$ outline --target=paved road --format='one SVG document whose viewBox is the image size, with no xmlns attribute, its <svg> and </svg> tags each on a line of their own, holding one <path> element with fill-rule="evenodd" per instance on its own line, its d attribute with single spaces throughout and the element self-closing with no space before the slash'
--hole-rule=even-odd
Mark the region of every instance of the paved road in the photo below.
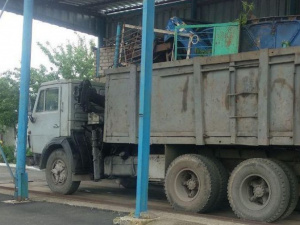
<svg viewBox="0 0 300 225">
<path fill-rule="evenodd" d="M 29 167 L 29 169 L 27 169 L 28 176 L 29 182 L 38 181 L 45 181 L 45 176 L 44 172 L 37 169 L 33 167 Z M 13 181 L 8 170 L 6 166 L 2 166 L 4 165 L 2 163 L 0 166 L 0 184 L 10 183 L 14 182 Z M 15 168 L 12 168 L 12 169 L 15 174 Z"/>
<path fill-rule="evenodd" d="M 129 212 L 133 212 L 135 207 L 135 190 L 122 188 L 113 181 L 105 180 L 97 183 L 93 182 L 83 182 L 77 192 L 70 196 L 62 196 L 51 193 L 45 181 L 45 176 L 43 171 L 27 170 L 30 182 L 29 185 L 31 191 L 30 196 L 31 199 L 38 198 L 38 199 L 51 198 L 60 199 L 55 203 L 68 203 L 81 206 L 88 206 L 88 208 L 81 208 L 79 209 L 90 211 L 89 208 L 92 207 L 102 210 L 107 210 Z M 210 219 L 216 219 L 219 224 L 223 224 L 227 221 L 243 222 L 238 220 L 229 207 L 204 215 L 192 213 L 181 212 L 177 212 L 173 210 L 167 201 L 165 196 L 163 186 L 151 185 L 149 187 L 149 209 L 156 212 L 171 213 L 173 217 L 179 219 L 184 216 L 193 217 L 195 221 L 200 222 L 203 218 Z M 56 216 L 55 212 L 48 213 L 47 209 L 52 208 L 60 208 L 48 203 L 47 207 L 42 208 L 39 204 L 44 204 L 35 202 L 36 203 L 31 203 L 33 208 L 25 209 L 26 217 L 33 217 L 35 210 L 34 206 L 38 209 L 41 207 L 41 211 L 48 222 L 54 214 Z M 9 190 L 11 194 L 14 186 L 6 168 L 0 166 L 0 182 L 1 190 Z M 288 225 L 300 225 L 300 212 L 296 212 L 286 220 L 277 222 L 277 224 Z M 4 205 L 1 202 L 0 207 L 0 224 L 8 224 L 1 221 L 2 215 L 9 213 L 11 210 L 2 210 Z M 111 224 L 112 218 L 117 217 L 107 212 L 107 216 L 103 217 L 104 220 L 108 219 L 111 223 L 97 223 L 100 224 Z M 57 211 L 58 218 L 63 217 L 64 213 L 64 209 L 62 208 Z M 72 207 L 65 212 L 70 212 L 75 214 L 77 219 L 77 211 L 71 211 L 77 208 Z M 89 221 L 89 218 L 84 217 L 84 221 Z M 61 219 L 68 220 L 68 216 Z M 19 212 L 12 210 L 13 214 Z M 80 224 L 90 224 L 84 222 Z M 18 217 L 19 217 L 19 214 L 14 214 Z M 73 218 L 70 218 L 70 221 L 72 222 Z M 59 224 L 68 224 L 63 222 Z M 78 219 L 80 222 L 80 215 Z M 92 216 L 94 214 L 90 212 Z M 51 224 L 55 224 L 53 221 Z M 42 224 L 38 222 L 37 224 Z"/>
<path fill-rule="evenodd" d="M 42 202 L 34 202 L 15 204 L 8 203 L 4 203 L 3 201 L 12 199 L 12 197 L 5 195 L 0 194 L 0 224 L 19 225 L 21 224 L 26 225 L 41 225 L 39 224 L 48 225 L 83 225 L 87 224 L 92 225 L 111 225 L 114 218 L 125 215 L 117 212 L 113 212 L 89 208 L 83 207 L 78 207 L 52 203 Z"/>
</svg>

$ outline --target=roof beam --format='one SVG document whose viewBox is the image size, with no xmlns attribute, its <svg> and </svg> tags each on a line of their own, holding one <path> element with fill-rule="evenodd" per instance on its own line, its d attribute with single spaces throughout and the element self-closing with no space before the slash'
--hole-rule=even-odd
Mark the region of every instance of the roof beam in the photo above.
<svg viewBox="0 0 300 225">
<path fill-rule="evenodd" d="M 118 3 L 123 1 L 121 0 L 106 0 L 104 1 L 95 3 L 87 4 L 82 7 L 86 8 L 90 8 L 104 5 L 112 3 Z"/>
<path fill-rule="evenodd" d="M 67 7 L 60 7 L 57 3 L 56 6 L 50 7 L 47 3 L 51 1 L 48 1 L 35 0 L 34 11 L 34 18 L 41 21 L 70 29 L 76 30 L 82 32 L 93 35 L 98 36 L 100 31 L 99 28 L 99 23 L 105 23 L 106 18 L 95 13 L 91 15 L 91 11 L 89 14 L 84 13 L 80 10 L 76 9 L 71 9 Z M 18 14 L 23 16 L 23 0 L 10 0 L 7 6 L 6 11 Z M 5 0 L 0 0 L 0 5 L 4 4 Z M 51 2 L 54 4 L 54 1 Z M 41 3 L 44 2 L 44 4 Z"/>
<path fill-rule="evenodd" d="M 65 3 L 61 3 L 57 0 L 36 0 L 35 3 L 35 5 L 52 8 L 69 11 L 70 12 L 80 13 L 83 14 L 97 17 L 101 17 L 103 16 L 98 13 L 92 12 L 91 11 L 90 9 L 88 10 L 82 6 L 78 6 L 70 5 Z"/>
<path fill-rule="evenodd" d="M 105 13 L 106 14 L 108 15 L 114 13 L 118 13 L 134 10 L 138 10 L 143 8 L 143 5 L 138 5 L 130 7 L 129 7 L 117 9 L 115 10 L 110 10 Z M 160 2 L 155 3 L 155 6 L 161 6 L 171 4 L 177 3 L 181 3 L 181 2 L 183 3 L 188 1 L 186 0 L 168 0 L 170 1 Z"/>
<path fill-rule="evenodd" d="M 201 5 L 199 6 L 203 5 L 207 5 L 219 3 L 229 1 L 233 1 L 231 0 L 204 0 L 200 1 L 198 0 L 198 1 L 197 5 Z"/>
</svg>

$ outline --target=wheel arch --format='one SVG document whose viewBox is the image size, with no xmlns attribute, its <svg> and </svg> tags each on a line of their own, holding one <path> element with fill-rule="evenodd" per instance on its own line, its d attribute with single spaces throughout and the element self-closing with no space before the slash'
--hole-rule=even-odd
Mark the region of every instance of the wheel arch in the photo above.
<svg viewBox="0 0 300 225">
<path fill-rule="evenodd" d="M 196 145 L 187 145 L 171 144 L 167 144 L 164 146 L 165 154 L 165 172 L 166 174 L 167 170 L 173 161 L 178 157 L 182 155 L 189 154 L 200 154 L 199 150 Z M 204 153 L 209 154 L 210 151 L 206 148 L 202 148 L 204 149 L 201 149 L 201 153 Z"/>
<path fill-rule="evenodd" d="M 42 152 L 41 158 L 40 165 L 39 164 L 40 169 L 45 169 L 48 159 L 52 152 L 53 152 L 58 149 L 62 148 L 70 159 L 72 158 L 74 163 L 72 163 L 72 171 L 74 172 L 81 168 L 82 168 L 82 166 L 80 162 L 80 156 L 76 150 L 76 148 L 73 141 L 71 137 L 57 137 L 59 138 L 54 138 L 49 142 L 47 143 Z"/>
</svg>

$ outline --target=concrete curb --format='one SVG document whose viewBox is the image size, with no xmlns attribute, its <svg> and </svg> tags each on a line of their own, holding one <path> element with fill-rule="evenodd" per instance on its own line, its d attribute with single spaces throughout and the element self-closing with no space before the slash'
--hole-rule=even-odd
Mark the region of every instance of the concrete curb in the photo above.
<svg viewBox="0 0 300 225">
<path fill-rule="evenodd" d="M 140 217 L 142 218 L 136 218 L 132 215 L 122 217 L 118 217 L 113 220 L 113 224 L 116 225 L 145 225 L 155 221 L 158 221 L 159 219 L 159 217 L 158 217 L 153 214 L 145 214 Z"/>
</svg>

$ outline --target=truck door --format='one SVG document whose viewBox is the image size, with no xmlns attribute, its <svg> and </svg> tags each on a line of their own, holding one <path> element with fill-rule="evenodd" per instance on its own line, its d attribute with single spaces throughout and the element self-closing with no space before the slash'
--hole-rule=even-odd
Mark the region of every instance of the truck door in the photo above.
<svg viewBox="0 0 300 225">
<path fill-rule="evenodd" d="M 51 140 L 56 137 L 60 137 L 60 115 L 61 111 L 60 108 L 61 95 L 61 91 L 59 87 L 46 87 L 48 88 L 43 88 L 39 90 L 38 96 L 34 108 L 32 115 L 34 121 L 29 123 L 29 127 L 28 132 L 31 133 L 29 137 L 32 150 L 35 153 L 41 153 L 45 145 Z"/>
</svg>

